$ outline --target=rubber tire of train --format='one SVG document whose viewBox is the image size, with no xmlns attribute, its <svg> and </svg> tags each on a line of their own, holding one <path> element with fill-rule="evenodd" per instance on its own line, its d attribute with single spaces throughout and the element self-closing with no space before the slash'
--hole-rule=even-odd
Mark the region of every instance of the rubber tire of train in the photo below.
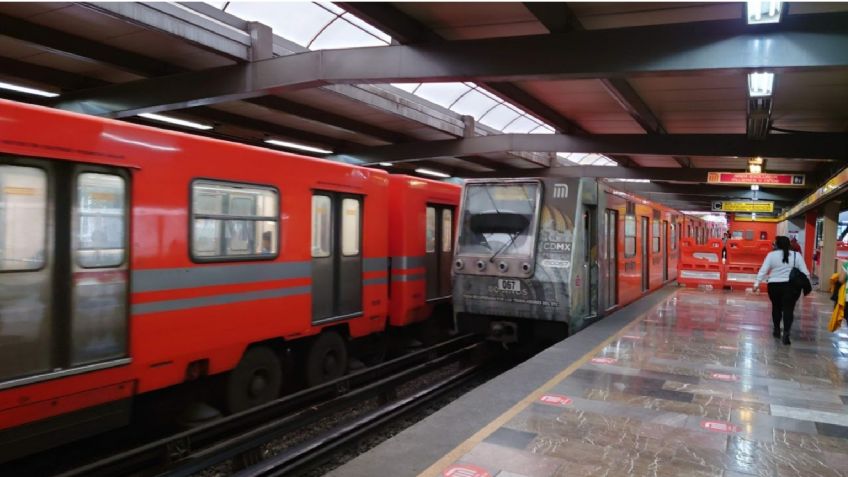
<svg viewBox="0 0 848 477">
<path fill-rule="evenodd" d="M 279 358 L 273 350 L 265 346 L 257 346 L 248 349 L 236 367 L 229 374 L 226 387 L 226 403 L 229 413 L 236 413 L 255 406 L 269 402 L 279 397 L 282 381 L 282 366 Z"/>
<path fill-rule="evenodd" d="M 315 386 L 335 379 L 344 375 L 347 369 L 347 347 L 343 338 L 337 332 L 329 331 L 321 334 L 312 342 L 307 353 L 305 374 L 307 387 Z"/>
</svg>

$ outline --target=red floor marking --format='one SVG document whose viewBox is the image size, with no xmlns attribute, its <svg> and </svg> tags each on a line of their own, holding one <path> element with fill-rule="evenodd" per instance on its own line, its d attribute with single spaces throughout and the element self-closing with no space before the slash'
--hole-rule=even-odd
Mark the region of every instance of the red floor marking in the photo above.
<svg viewBox="0 0 848 477">
<path fill-rule="evenodd" d="M 604 357 L 600 357 L 598 358 L 594 358 L 590 361 L 595 364 L 612 364 L 617 362 L 617 359 L 613 358 Z"/>
<path fill-rule="evenodd" d="M 557 395 L 551 394 L 549 395 L 544 395 L 539 398 L 540 403 L 546 404 L 554 406 L 563 407 L 568 405 L 572 403 L 572 399 L 566 396 L 562 395 Z"/>
<path fill-rule="evenodd" d="M 634 335 L 626 335 L 622 336 L 622 339 L 633 340 L 642 340 L 643 338 L 642 336 Z"/>
<path fill-rule="evenodd" d="M 718 373 L 710 373 L 710 379 L 722 381 L 733 382 L 739 381 L 740 377 L 734 374 Z"/>
<path fill-rule="evenodd" d="M 491 477 L 491 473 L 480 467 L 468 464 L 460 464 L 458 465 L 453 465 L 449 467 L 442 472 L 442 476 L 447 477 Z"/>
<path fill-rule="evenodd" d="M 701 421 L 700 425 L 703 429 L 708 430 L 713 432 L 726 433 L 737 433 L 740 429 L 739 427 L 731 423 L 722 421 Z"/>
<path fill-rule="evenodd" d="M 733 346 L 720 345 L 718 348 L 724 350 L 728 350 L 737 351 L 738 349 L 737 347 Z"/>
</svg>

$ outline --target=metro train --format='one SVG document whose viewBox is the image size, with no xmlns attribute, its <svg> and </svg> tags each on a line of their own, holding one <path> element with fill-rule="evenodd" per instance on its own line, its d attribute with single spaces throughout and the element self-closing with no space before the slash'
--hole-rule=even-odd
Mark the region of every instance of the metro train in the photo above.
<svg viewBox="0 0 848 477">
<path fill-rule="evenodd" d="M 470 180 L 465 183 L 454 262 L 454 313 L 459 330 L 478 332 L 515 347 L 551 344 L 671 281 L 676 279 L 682 237 L 701 243 L 722 231 L 706 221 L 617 190 L 607 181 L 584 178 L 520 179 Z"/>
<path fill-rule="evenodd" d="M 128 423 L 137 395 L 188 383 L 219 382 L 221 406 L 231 413 L 275 399 L 289 376 L 282 371 L 291 360 L 308 386 L 327 381 L 346 373 L 349 355 L 379 356 L 389 332 L 409 329 L 435 319 L 434 308 L 449 305 L 455 216 L 461 190 L 460 186 L 137 125 L 0 100 L 0 462 Z"/>
</svg>

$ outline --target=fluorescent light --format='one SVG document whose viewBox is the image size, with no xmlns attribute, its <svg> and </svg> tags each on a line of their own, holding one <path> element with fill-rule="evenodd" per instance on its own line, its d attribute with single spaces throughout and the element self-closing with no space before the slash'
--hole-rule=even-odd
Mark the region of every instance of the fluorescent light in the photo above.
<svg viewBox="0 0 848 477">
<path fill-rule="evenodd" d="M 762 172 L 762 167 L 761 165 L 753 164 L 749 164 L 748 168 L 749 172 L 750 173 L 754 174 L 758 174 Z"/>
<path fill-rule="evenodd" d="M 755 24 L 776 23 L 780 21 L 782 6 L 782 2 L 771 0 L 747 0 L 747 20 L 748 24 Z"/>
<path fill-rule="evenodd" d="M 378 165 L 385 167 L 391 167 L 392 165 L 392 163 L 386 162 L 379 162 Z"/>
<path fill-rule="evenodd" d="M 751 185 L 751 190 L 754 191 L 758 191 L 759 189 L 759 185 L 755 184 Z"/>
<path fill-rule="evenodd" d="M 648 183 L 652 182 L 648 179 L 643 179 L 623 178 L 612 178 L 608 179 L 605 179 L 609 182 L 619 182 L 640 183 Z"/>
<path fill-rule="evenodd" d="M 274 139 L 268 139 L 264 141 L 265 143 L 279 146 L 289 148 L 311 152 L 323 154 L 330 154 L 334 151 L 316 147 L 285 141 Z"/>
<path fill-rule="evenodd" d="M 162 115 L 150 113 L 143 113 L 138 115 L 138 116 L 153 120 L 177 125 L 202 130 L 209 130 L 214 128 L 211 126 L 190 121 Z"/>
<path fill-rule="evenodd" d="M 424 168 L 416 168 L 415 172 L 420 174 L 427 175 L 440 178 L 447 178 L 452 177 L 448 174 L 446 174 L 441 172 L 428 169 Z"/>
<path fill-rule="evenodd" d="M 748 77 L 749 97 L 767 97 L 772 95 L 774 75 L 773 73 L 763 72 L 761 73 L 749 73 Z"/>
<path fill-rule="evenodd" d="M 59 94 L 47 91 L 4 82 L 0 82 L 0 89 L 4 89 L 28 94 L 51 98 L 59 96 Z"/>
</svg>

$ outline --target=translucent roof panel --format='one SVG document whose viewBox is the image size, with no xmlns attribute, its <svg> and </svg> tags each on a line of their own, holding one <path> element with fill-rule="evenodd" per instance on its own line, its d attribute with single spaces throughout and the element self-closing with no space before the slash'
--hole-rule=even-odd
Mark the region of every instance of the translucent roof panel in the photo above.
<svg viewBox="0 0 848 477">
<path fill-rule="evenodd" d="M 566 153 L 560 152 L 556 154 L 560 163 L 566 165 L 585 165 L 608 166 L 617 166 L 618 164 L 604 155 L 592 153 L 587 154 L 585 153 Z"/>
<path fill-rule="evenodd" d="M 256 21 L 270 26 L 275 34 L 311 50 L 382 46 L 391 44 L 392 38 L 361 19 L 332 3 L 318 2 L 206 2 L 213 6 L 248 21 Z M 404 83 L 391 85 L 462 115 L 470 115 L 479 123 L 501 132 L 516 133 L 553 134 L 555 128 L 472 82 L 444 82 L 440 83 Z M 613 161 L 603 156 L 580 160 L 592 160 L 593 164 L 616 165 Z M 570 163 L 579 163 L 571 159 L 567 153 L 560 153 L 560 157 Z"/>
</svg>

